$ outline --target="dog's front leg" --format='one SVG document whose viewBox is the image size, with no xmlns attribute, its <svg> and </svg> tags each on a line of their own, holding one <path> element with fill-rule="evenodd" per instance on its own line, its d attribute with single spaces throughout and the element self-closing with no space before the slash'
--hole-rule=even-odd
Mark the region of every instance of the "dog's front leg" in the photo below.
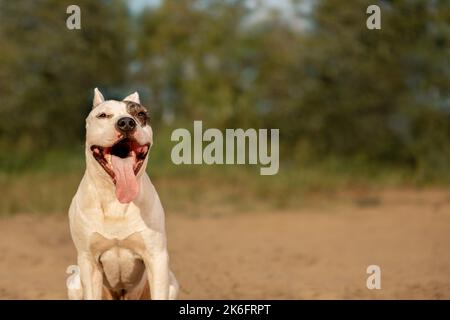
<svg viewBox="0 0 450 320">
<path fill-rule="evenodd" d="M 167 250 L 161 250 L 161 251 L 149 253 L 148 251 L 143 259 L 147 269 L 151 272 L 147 272 L 151 295 L 152 300 L 169 300 L 169 274 L 168 255 Z"/>
<path fill-rule="evenodd" d="M 78 254 L 78 265 L 80 269 L 80 276 L 83 289 L 83 295 L 85 300 L 101 300 L 102 296 L 103 276 L 100 268 L 96 262 L 92 254 L 83 252 Z"/>
</svg>

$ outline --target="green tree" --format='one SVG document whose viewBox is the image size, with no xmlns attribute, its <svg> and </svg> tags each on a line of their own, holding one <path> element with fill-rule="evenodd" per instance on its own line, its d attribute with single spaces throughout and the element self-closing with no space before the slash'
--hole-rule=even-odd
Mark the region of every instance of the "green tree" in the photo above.
<svg viewBox="0 0 450 320">
<path fill-rule="evenodd" d="M 66 8 L 73 2 L 67 1 L 1 1 L 0 2 L 0 40 L 2 44 L 0 55 L 0 98 L 2 102 L 0 116 L 5 120 L 0 128 L 1 145 L 17 151 L 31 152 L 51 147 L 70 147 L 80 142 L 83 134 L 83 123 L 91 104 L 92 91 L 95 86 L 108 87 L 119 86 L 126 80 L 129 54 L 128 29 L 129 18 L 127 9 L 122 1 L 76 1 L 81 9 L 81 30 L 67 30 L 66 25 Z"/>
<path fill-rule="evenodd" d="M 450 34 L 449 23 L 449 1 L 380 1 L 382 12 L 382 30 L 367 31 L 365 10 L 370 3 L 366 1 L 355 1 L 350 5 L 344 0 L 319 1 L 313 12 L 313 25 L 303 44 L 305 52 L 301 65 L 301 97 L 298 108 L 292 109 L 292 116 L 299 120 L 297 136 L 306 136 L 308 141 L 320 156 L 335 155 L 346 158 L 355 157 L 374 162 L 401 164 L 416 168 L 427 164 L 431 170 L 438 164 L 446 167 L 450 159 L 449 136 L 449 49 Z"/>
</svg>

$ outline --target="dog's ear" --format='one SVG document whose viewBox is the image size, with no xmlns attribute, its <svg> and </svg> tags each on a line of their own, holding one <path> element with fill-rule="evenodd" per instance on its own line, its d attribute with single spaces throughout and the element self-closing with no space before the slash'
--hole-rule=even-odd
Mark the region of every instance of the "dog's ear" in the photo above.
<svg viewBox="0 0 450 320">
<path fill-rule="evenodd" d="M 140 104 L 140 101 L 139 94 L 136 92 L 133 93 L 124 98 L 123 101 L 129 101 L 134 102 Z"/>
<path fill-rule="evenodd" d="M 98 89 L 99 88 L 95 88 L 94 90 L 93 107 L 94 108 L 105 101 L 105 100 L 102 94 Z"/>
</svg>

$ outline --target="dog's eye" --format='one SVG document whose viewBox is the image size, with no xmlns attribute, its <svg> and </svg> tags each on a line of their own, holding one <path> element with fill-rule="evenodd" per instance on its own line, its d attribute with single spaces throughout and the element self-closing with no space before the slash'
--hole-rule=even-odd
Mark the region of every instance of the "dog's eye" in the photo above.
<svg viewBox="0 0 450 320">
<path fill-rule="evenodd" d="M 145 117 L 148 115 L 144 112 L 142 111 L 138 113 L 137 116 L 140 117 Z"/>
<path fill-rule="evenodd" d="M 105 113 L 101 113 L 97 115 L 97 118 L 106 118 L 107 116 L 107 114 Z"/>
</svg>

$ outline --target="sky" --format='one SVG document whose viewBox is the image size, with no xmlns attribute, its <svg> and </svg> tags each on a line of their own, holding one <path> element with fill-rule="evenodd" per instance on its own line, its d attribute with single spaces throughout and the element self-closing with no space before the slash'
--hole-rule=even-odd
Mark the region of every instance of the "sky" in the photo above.
<svg viewBox="0 0 450 320">
<path fill-rule="evenodd" d="M 137 12 L 141 9 L 147 6 L 151 6 L 149 7 L 160 5 L 158 4 L 162 1 L 160 0 L 128 0 L 130 9 L 134 12 Z"/>
<path fill-rule="evenodd" d="M 254 6 L 257 6 L 259 1 L 260 2 L 264 4 L 263 5 L 269 8 L 276 8 L 286 10 L 290 9 L 289 8 L 289 1 L 287 0 L 248 0 L 248 3 Z M 131 0 L 129 1 L 130 5 L 130 8 L 134 11 L 138 11 L 144 7 L 148 6 L 152 7 L 153 6 L 158 6 L 161 2 L 163 0 Z"/>
<path fill-rule="evenodd" d="M 250 18 L 250 23 L 256 22 L 262 20 L 266 17 L 270 9 L 278 9 L 283 17 L 291 24 L 291 26 L 298 30 L 302 30 L 306 26 L 305 22 L 293 13 L 290 6 L 290 0 L 246 0 L 249 6 L 255 9 Z M 128 3 L 131 11 L 137 13 L 141 10 L 146 7 L 154 7 L 159 5 L 163 0 L 130 0 Z M 312 1 L 310 0 L 304 0 L 303 5 L 305 11 L 309 11 L 311 7 Z"/>
</svg>

